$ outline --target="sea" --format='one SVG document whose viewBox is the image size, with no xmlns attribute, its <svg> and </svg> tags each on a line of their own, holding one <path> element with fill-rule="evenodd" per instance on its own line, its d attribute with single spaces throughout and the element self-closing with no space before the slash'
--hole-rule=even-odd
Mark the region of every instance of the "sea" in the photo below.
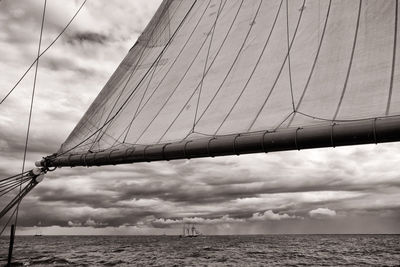
<svg viewBox="0 0 400 267">
<path fill-rule="evenodd" d="M 14 248 L 13 266 L 247 266 L 339 266 L 343 265 L 352 266 L 400 266 L 400 235 L 256 235 L 252 236 L 202 236 L 191 238 L 181 238 L 177 236 L 16 236 Z M 0 262 L 2 266 L 6 264 L 9 239 L 2 237 L 0 241 Z"/>
</svg>

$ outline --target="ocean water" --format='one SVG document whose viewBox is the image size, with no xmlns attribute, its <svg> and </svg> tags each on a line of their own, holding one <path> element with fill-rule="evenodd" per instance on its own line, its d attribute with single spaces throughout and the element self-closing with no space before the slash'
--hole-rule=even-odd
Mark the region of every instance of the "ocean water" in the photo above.
<svg viewBox="0 0 400 267">
<path fill-rule="evenodd" d="M 297 266 L 301 265 L 330 266 L 346 265 L 355 266 L 400 266 L 400 235 L 265 235 L 263 236 L 204 236 L 193 238 L 180 238 L 176 236 L 43 236 L 39 237 L 25 236 L 17 236 L 15 241 L 14 258 L 14 264 L 22 266 L 182 266 Z M 8 239 L 3 236 L 0 240 L 0 262 L 2 266 L 7 262 Z"/>
</svg>

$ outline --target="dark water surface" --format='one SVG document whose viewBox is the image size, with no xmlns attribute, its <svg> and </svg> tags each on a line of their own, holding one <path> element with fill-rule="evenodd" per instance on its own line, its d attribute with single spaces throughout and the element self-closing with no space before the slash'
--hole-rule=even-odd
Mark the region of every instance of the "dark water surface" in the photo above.
<svg viewBox="0 0 400 267">
<path fill-rule="evenodd" d="M 32 266 L 176 266 L 286 266 L 308 265 L 323 266 L 351 265 L 356 266 L 368 265 L 391 266 L 400 266 L 400 235 L 266 235 L 264 236 L 205 236 L 194 238 L 181 238 L 174 236 L 43 236 L 39 237 L 23 236 L 17 236 L 14 251 L 14 263 L 19 265 Z M 8 240 L 4 236 L 0 240 L 0 264 L 5 265 L 8 248 Z"/>
</svg>

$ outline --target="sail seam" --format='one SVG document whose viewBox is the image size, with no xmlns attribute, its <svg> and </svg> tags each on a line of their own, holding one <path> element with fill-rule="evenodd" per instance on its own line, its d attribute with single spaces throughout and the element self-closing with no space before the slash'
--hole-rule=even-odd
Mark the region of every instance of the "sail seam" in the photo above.
<svg viewBox="0 0 400 267">
<path fill-rule="evenodd" d="M 208 38 L 208 35 L 205 40 L 203 42 L 195 57 L 181 79 L 177 86 L 168 98 L 164 103 L 158 112 L 156 116 L 160 113 L 174 93 L 176 92 L 176 90 L 184 78 L 200 52 Z M 225 42 L 228 35 L 235 21 L 240 10 L 244 0 L 242 0 L 237 12 L 231 24 L 227 34 L 226 34 L 225 38 L 212 62 L 207 70 L 207 74 L 209 71 L 220 51 Z M 150 126 L 155 119 L 156 117 L 153 118 L 153 119 L 143 132 L 141 133 L 140 137 L 136 139 L 135 143 L 137 143 L 138 142 L 140 138 Z M 185 104 L 182 109 L 184 108 L 193 96 L 197 89 L 200 85 L 200 82 L 196 87 L 192 94 L 189 98 Z M 178 116 L 173 120 L 173 121 L 171 125 L 169 126 L 171 126 Z"/>
<path fill-rule="evenodd" d="M 182 53 L 186 47 L 192 36 L 196 30 L 200 22 L 201 22 L 205 12 L 207 9 L 211 1 L 211 0 L 208 3 L 208 4 L 203 12 L 202 16 L 201 16 L 193 30 L 180 51 L 177 56 L 172 63 L 169 68 L 155 88 L 149 97 L 143 105 L 139 110 L 136 116 L 137 117 L 134 117 L 132 122 L 140 115 L 143 110 L 147 105 L 154 95 L 156 91 L 160 88 L 160 86 L 163 82 L 170 71 L 175 64 Z"/>
<path fill-rule="evenodd" d="M 305 86 L 301 96 L 298 103 L 295 108 L 296 113 L 297 113 L 301 105 L 307 91 L 308 91 L 308 87 L 311 81 L 312 75 L 313 77 L 314 72 L 319 56 L 322 45 L 325 35 L 328 22 L 328 18 L 329 18 L 332 0 L 330 0 L 329 3 L 325 20 L 324 26 L 319 44 L 315 58 L 309 75 Z M 294 119 L 296 114 L 294 114 L 294 115 L 291 119 L 288 125 L 288 127 L 291 125 Z"/>
<path fill-rule="evenodd" d="M 208 62 L 208 59 L 212 45 L 212 43 L 214 36 L 216 26 L 221 10 L 222 0 L 220 2 L 220 4 L 212 30 L 210 41 L 207 52 L 204 66 L 203 70 L 202 77 L 200 85 L 199 94 L 197 101 L 194 118 L 193 123 L 192 130 L 193 132 L 195 128 L 197 115 L 200 102 L 201 94 L 203 86 L 205 75 L 206 70 Z M 226 3 L 226 0 L 225 1 L 224 3 Z"/>
<path fill-rule="evenodd" d="M 395 3 L 395 16 L 394 35 L 393 53 L 392 64 L 391 75 L 390 82 L 389 93 L 388 97 L 387 106 L 385 114 L 388 115 L 390 110 L 391 101 L 393 88 L 394 78 L 395 69 L 396 65 L 396 54 L 397 38 L 398 18 L 398 0 L 396 0 Z"/>
<path fill-rule="evenodd" d="M 351 72 L 354 55 L 357 42 L 358 32 L 361 13 L 362 4 L 362 0 L 359 1 L 359 6 L 357 19 L 356 26 L 355 34 L 351 53 L 350 60 L 346 76 L 344 85 L 342 91 L 337 108 L 334 115 L 332 120 L 335 121 L 341 107 L 347 87 L 348 82 L 350 75 Z"/>
<path fill-rule="evenodd" d="M 278 73 L 277 77 L 276 77 L 271 89 L 270 90 L 267 96 L 258 112 L 256 116 L 251 123 L 247 130 L 247 132 L 249 132 L 257 120 L 265 106 L 269 99 L 271 95 L 274 90 L 277 83 L 279 79 L 283 69 L 286 63 L 286 61 L 288 57 L 288 53 L 287 52 L 284 60 Z M 304 9 L 302 7 L 297 23 L 293 37 L 291 41 L 290 47 L 288 52 L 290 51 L 296 38 L 298 29 L 300 24 Z M 306 0 L 303 0 L 303 5 L 301 6 L 305 6 L 305 4 Z"/>
<path fill-rule="evenodd" d="M 157 85 L 149 97 L 140 109 L 140 104 L 138 107 L 137 111 L 134 116 L 129 125 L 130 129 L 134 121 L 144 108 L 153 96 L 154 94 L 160 86 L 170 71 L 175 64 L 182 53 L 191 39 L 193 35 L 196 31 L 198 26 L 202 20 L 204 15 L 207 10 L 211 0 L 209 0 L 208 4 L 207 5 L 199 19 L 196 24 L 188 38 L 178 54 L 163 77 Z M 126 141 L 127 135 L 126 136 L 124 142 Z"/>
<path fill-rule="evenodd" d="M 252 22 L 246 34 L 245 38 L 237 54 L 236 55 L 234 60 L 229 69 L 222 82 L 219 86 L 216 92 L 196 122 L 196 126 L 206 113 L 211 105 L 212 105 L 216 97 L 219 93 L 226 81 L 232 70 L 236 64 L 246 43 L 247 43 L 248 38 L 253 28 L 254 24 Z M 261 0 L 258 6 L 256 13 L 251 21 L 255 21 L 257 17 L 262 4 L 262 0 Z"/>
<path fill-rule="evenodd" d="M 226 121 L 234 109 L 241 98 L 244 92 L 247 88 L 261 60 L 267 47 L 268 47 L 269 41 L 275 28 L 277 20 L 279 16 L 283 0 L 281 0 L 278 10 L 275 16 L 273 24 L 269 33 L 268 37 L 259 57 L 258 58 L 256 63 L 247 81 L 239 95 L 229 111 L 220 125 L 216 131 L 215 134 L 217 134 L 220 129 Z"/>
<path fill-rule="evenodd" d="M 289 5 L 288 0 L 286 0 L 286 17 L 287 41 L 287 46 L 288 52 L 287 50 L 288 58 L 288 69 L 289 81 L 291 98 L 293 111 L 295 112 L 296 111 L 294 101 L 293 93 L 292 74 L 291 70 L 290 51 L 290 43 L 289 38 L 290 40 L 289 27 Z M 305 6 L 302 6 L 302 10 L 304 7 Z"/>
<path fill-rule="evenodd" d="M 243 3 L 243 1 L 242 1 L 237 12 L 235 17 L 231 24 L 227 34 L 226 34 L 222 44 L 221 45 L 209 67 L 207 70 L 205 75 L 207 75 L 209 70 L 210 70 L 217 57 L 229 35 L 231 29 L 235 22 Z M 161 142 L 162 138 L 166 135 L 169 130 L 179 117 L 182 112 L 183 112 L 184 108 L 189 102 L 195 94 L 200 85 L 200 82 L 196 87 L 192 94 L 188 99 L 178 114 L 174 119 L 170 125 L 160 138 L 159 137 L 158 142 Z M 191 129 L 186 135 L 184 138 L 184 141 L 193 131 L 194 133 L 194 129 L 197 124 L 201 119 L 207 109 L 207 107 L 200 116 L 198 120 L 197 121 Z M 242 50 L 243 46 L 247 39 L 248 35 L 247 35 L 241 48 L 237 55 L 238 56 Z M 248 32 L 251 30 L 252 24 Z M 225 80 L 226 78 L 228 76 L 225 76 Z M 229 71 L 228 74 L 226 75 L 229 75 Z M 237 57 L 235 60 L 236 61 Z M 235 64 L 234 62 L 233 65 Z M 210 105 L 211 101 L 209 104 Z"/>
</svg>

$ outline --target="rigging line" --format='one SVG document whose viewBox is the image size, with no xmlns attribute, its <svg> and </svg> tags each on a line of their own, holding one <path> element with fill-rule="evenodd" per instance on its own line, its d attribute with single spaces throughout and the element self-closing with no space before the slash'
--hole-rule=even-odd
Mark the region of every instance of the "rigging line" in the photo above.
<svg viewBox="0 0 400 267">
<path fill-rule="evenodd" d="M 257 120 L 265 106 L 269 99 L 271 95 L 274 90 L 277 83 L 279 79 L 283 69 L 286 63 L 286 61 L 288 57 L 288 53 L 286 53 L 286 55 L 280 69 L 270 90 L 267 96 L 258 112 L 256 116 L 251 123 L 247 130 L 247 132 L 249 132 Z M 296 37 L 298 30 L 302 17 L 304 9 L 303 7 L 300 12 L 299 18 L 292 38 L 289 51 L 291 50 L 291 46 L 292 47 Z M 301 6 L 305 6 L 305 4 L 306 0 L 303 0 L 303 5 Z"/>
<path fill-rule="evenodd" d="M 138 111 L 147 92 L 149 88 L 154 75 L 161 59 L 161 57 L 157 62 L 150 77 L 146 87 L 139 102 L 134 114 L 127 128 L 123 131 L 119 137 L 118 137 L 116 142 L 120 140 L 120 139 L 126 130 L 126 134 L 125 135 L 122 143 L 125 143 L 126 140 L 131 128 L 133 122 L 136 117 Z M 115 143 L 114 144 L 115 146 Z"/>
<path fill-rule="evenodd" d="M 130 129 L 133 122 L 136 117 L 137 116 L 134 116 L 130 123 L 122 132 L 118 138 L 116 138 L 116 140 L 112 146 L 114 146 L 124 134 L 126 131 L 126 136 L 124 140 L 124 142 L 127 140 L 125 140 L 129 132 L 129 128 Z M 152 72 L 149 83 L 150 83 L 151 80 L 155 71 L 155 70 L 159 64 L 164 53 L 162 53 L 161 56 L 157 57 L 155 61 L 156 63 L 154 68 L 152 68 Z M 110 128 L 113 123 L 112 121 L 103 132 L 103 134 Z M 171 17 L 176 13 L 179 8 L 179 7 L 182 2 L 180 2 L 178 6 L 175 10 L 175 11 Z M 99 139 L 101 139 L 103 135 L 98 138 Z M 140 89 L 139 87 L 137 91 L 141 90 Z M 164 27 L 163 31 L 164 31 L 166 27 Z M 131 100 L 135 98 L 131 97 Z M 140 105 L 140 103 L 138 107 L 139 109 Z M 198 8 L 201 6 L 200 4 Z M 159 38 L 161 36 L 160 34 Z M 130 101 L 127 102 L 130 103 Z M 149 40 L 150 42 L 150 37 Z M 147 92 L 147 87 L 146 90 Z M 144 98 L 144 95 L 143 96 Z M 136 115 L 136 112 L 135 113 Z"/>
<path fill-rule="evenodd" d="M 69 135 L 68 139 L 72 136 L 76 135 L 76 131 L 77 132 L 81 129 L 83 124 L 91 119 L 96 113 L 94 111 L 93 114 L 88 114 L 90 115 L 86 116 L 86 114 L 82 117 L 77 126 L 77 128 L 76 126 L 70 135 Z M 109 83 L 118 79 L 122 79 L 124 75 L 117 75 L 115 72 L 105 86 L 106 88 Z M 175 13 L 180 5 L 180 3 L 175 10 L 174 13 L 175 15 Z M 123 62 L 119 66 L 123 65 L 126 59 L 126 57 Z M 94 104 L 94 103 L 92 103 L 93 104 L 89 107 L 89 111 Z M 132 49 L 137 43 L 133 44 L 135 45 L 129 50 L 133 50 Z M 122 84 L 122 82 L 120 83 L 116 83 L 118 84 Z M 103 92 L 100 92 L 100 96 L 101 94 Z M 95 101 L 98 99 L 98 96 Z M 103 112 L 105 109 L 104 107 Z M 89 118 L 86 118 L 87 116 Z M 88 132 L 90 132 L 89 130 Z"/>
<path fill-rule="evenodd" d="M 277 127 L 275 127 L 273 131 L 275 132 L 276 131 L 282 126 L 285 122 L 286 121 L 294 114 L 297 112 L 293 110 L 294 111 L 292 111 L 285 117 L 283 121 L 279 123 Z"/>
<path fill-rule="evenodd" d="M 257 17 L 262 4 L 262 0 L 261 0 L 259 5 L 258 6 L 255 14 L 249 29 L 243 41 L 241 46 L 238 51 L 236 56 L 228 71 L 213 97 L 204 110 L 197 121 L 194 125 L 192 129 L 194 129 L 194 128 L 201 119 L 213 102 L 213 101 L 222 88 L 224 84 L 231 72 L 231 71 L 236 64 L 238 60 L 250 34 L 254 23 L 253 23 Z M 193 93 L 182 108 L 181 110 L 167 129 L 161 137 L 158 142 L 162 141 L 161 140 L 167 133 L 175 122 L 179 117 L 183 111 L 185 107 L 189 102 L 195 94 L 199 86 L 198 85 Z M 190 131 L 185 137 L 185 139 L 190 135 Z"/>
<path fill-rule="evenodd" d="M 0 186 L 0 190 L 4 188 L 12 185 L 21 183 L 21 179 L 14 179 L 16 180 L 11 180 L 7 182 L 2 183 Z M 24 180 L 28 178 L 23 178 L 23 180 Z"/>
<path fill-rule="evenodd" d="M 113 123 L 113 119 L 118 115 L 118 111 L 109 122 L 107 122 L 119 99 L 123 92 L 127 86 L 130 80 L 136 72 L 137 68 L 135 67 L 130 74 L 126 82 L 122 91 L 114 105 L 112 109 L 105 120 L 108 124 L 104 132 L 99 129 L 97 137 L 89 144 L 90 146 L 89 151 L 92 151 L 93 145 L 97 143 L 101 138 L 103 138 L 109 128 Z M 155 64 L 158 65 L 159 59 L 160 61 L 164 53 L 166 47 L 169 46 L 169 41 L 157 57 L 145 74 L 139 82 L 133 89 L 131 93 L 129 94 L 127 99 L 122 103 L 121 109 L 125 105 L 130 102 L 130 98 L 132 98 L 140 88 L 141 83 L 145 81 L 148 76 L 149 70 L 154 71 L 154 62 L 158 62 Z M 149 43 L 157 26 L 161 21 L 162 17 L 166 10 L 169 6 L 166 5 L 164 9 L 158 19 L 156 24 L 153 28 L 151 33 L 148 35 L 151 36 L 147 38 L 147 42 L 142 53 L 142 57 L 146 49 L 145 48 Z M 126 130 L 126 128 L 118 138 L 111 137 L 115 140 L 113 144 L 108 144 L 112 147 L 116 144 Z M 175 14 L 179 8 L 182 2 L 181 1 L 175 9 L 173 14 Z M 162 32 L 164 32 L 166 28 L 164 25 Z M 137 67 L 139 63 L 141 59 L 137 60 Z M 158 38 L 162 38 L 160 34 Z M 104 128 L 104 123 L 103 125 L 101 128 Z M 180 24 L 177 29 L 181 26 Z M 193 7 L 195 3 L 191 6 Z M 86 123 L 89 119 L 85 121 Z"/>
<path fill-rule="evenodd" d="M 157 114 L 153 118 L 147 126 L 146 128 L 141 134 L 138 139 L 136 139 L 135 143 L 137 143 L 141 137 L 150 126 L 168 102 L 170 98 L 172 98 L 173 94 L 174 94 L 181 83 L 186 76 L 186 75 L 197 58 L 199 54 L 207 40 L 209 36 L 208 34 L 207 36 L 202 43 L 198 51 L 193 60 L 177 85 L 159 110 Z M 223 41 L 218 50 L 216 55 L 210 65 L 207 71 L 208 74 L 208 72 L 222 48 L 225 43 L 226 40 L 232 27 L 235 22 L 240 11 L 244 0 L 242 0 L 233 20 L 227 33 Z M 168 131 L 169 129 L 179 116 L 185 107 L 192 98 L 199 87 L 200 85 L 200 81 L 186 102 L 183 106 L 181 110 L 170 125 L 167 130 Z M 163 136 L 167 133 L 165 132 L 164 132 Z"/>
<path fill-rule="evenodd" d="M 199 119 L 195 122 L 196 126 L 206 113 L 212 104 L 222 88 L 230 74 L 237 62 L 245 45 L 252 30 L 255 23 L 251 23 L 249 28 L 239 50 L 236 55 L 234 60 L 224 78 L 222 82 L 219 86 L 215 93 L 208 104 L 207 105 L 204 110 L 199 117 Z M 260 2 L 258 6 L 252 22 L 254 22 L 257 17 L 262 4 L 262 0 L 260 0 Z"/>
<path fill-rule="evenodd" d="M 20 78 L 12 88 L 3 98 L 0 102 L 0 105 L 5 101 L 14 90 L 20 83 L 25 77 L 27 74 L 32 68 L 36 63 L 39 58 L 44 54 L 46 53 L 48 49 L 54 45 L 54 44 L 62 35 L 67 29 L 73 21 L 83 7 L 87 1 L 88 0 L 84 0 L 81 5 L 78 9 L 73 16 L 62 30 L 56 37 L 47 47 L 47 48 L 43 50 L 40 54 L 32 63 Z"/>
<path fill-rule="evenodd" d="M 33 84 L 31 99 L 29 115 L 27 130 L 26 135 L 24 153 L 22 167 L 22 173 L 24 173 L 25 169 L 25 165 L 28 146 L 29 137 L 31 121 L 32 117 L 33 108 L 36 85 L 39 63 L 39 59 L 40 55 L 41 47 L 43 32 L 46 10 L 47 0 L 44 0 L 44 3 L 42 17 L 40 33 L 39 42 L 37 53 L 37 58 L 36 62 L 34 79 Z M 16 207 L 17 210 L 15 218 L 15 229 L 17 228 L 17 224 L 18 218 L 19 208 L 22 198 L 18 201 L 18 203 Z M 20 186 L 19 190 L 21 195 L 21 193 L 22 187 Z"/>
<path fill-rule="evenodd" d="M 16 207 L 12 213 L 4 226 L 0 232 L 0 236 L 1 236 L 7 227 L 13 217 L 16 212 L 17 208 L 16 210 Z"/>
<path fill-rule="evenodd" d="M 290 51 L 290 43 L 289 38 L 290 40 L 289 29 L 289 5 L 288 0 L 286 0 L 286 22 L 287 36 L 288 60 L 288 66 L 290 90 L 291 95 L 292 107 L 294 112 L 296 111 L 294 101 L 293 93 L 292 74 L 291 70 Z M 304 7 L 305 6 L 301 7 L 304 8 Z"/>
<path fill-rule="evenodd" d="M 359 26 L 360 19 L 362 6 L 362 0 L 359 0 L 359 4 L 357 20 L 356 25 L 355 34 L 354 36 L 352 49 L 351 53 L 350 60 L 346 76 L 345 81 L 340 98 L 335 112 L 332 121 L 334 121 L 335 120 L 338 114 L 344 97 L 347 87 L 348 82 L 350 75 L 351 72 L 354 55 L 357 41 Z"/>
<path fill-rule="evenodd" d="M 30 180 L 32 179 L 26 179 L 22 181 L 21 182 L 14 185 L 0 190 L 0 197 L 1 197 L 16 189 L 21 186 L 25 183 L 29 181 Z"/>
<path fill-rule="evenodd" d="M 214 24 L 212 28 L 212 31 L 210 41 L 208 48 L 204 66 L 203 71 L 200 87 L 195 112 L 192 129 L 192 133 L 194 130 L 197 117 L 198 110 L 200 102 L 201 94 L 203 86 L 205 76 L 205 72 L 207 67 L 208 61 L 209 56 L 212 45 L 212 43 L 214 36 L 216 25 L 221 12 L 222 0 L 220 0 L 220 4 L 219 7 Z M 225 6 L 225 4 L 227 0 L 225 0 L 224 4 Z"/>
<path fill-rule="evenodd" d="M 144 54 L 146 51 L 154 34 L 155 29 L 156 30 L 170 5 L 166 4 L 161 12 L 161 13 L 149 35 L 146 41 L 146 44 L 144 45 L 138 60 L 137 59 L 136 64 L 132 69 L 132 70 L 129 75 L 127 80 L 124 85 L 120 93 L 114 103 L 108 115 L 107 116 L 106 120 L 108 120 L 115 108 L 122 95 L 125 91 L 128 86 L 129 82 L 136 72 Z M 101 130 L 95 139 L 93 144 L 103 137 L 104 133 L 108 130 L 111 124 L 111 122 L 102 133 L 102 131 Z M 177 9 L 178 10 L 182 2 L 181 1 L 175 10 L 175 13 Z M 169 24 L 166 24 L 163 28 L 162 33 L 165 31 L 166 27 Z M 93 146 L 91 146 L 89 150 L 91 150 Z M 158 38 L 162 37 L 160 35 Z M 134 90 L 136 91 L 136 87 Z"/>
<path fill-rule="evenodd" d="M 259 56 L 255 65 L 250 75 L 236 100 L 227 114 L 218 128 L 214 133 L 214 135 L 216 135 L 227 119 L 230 115 L 241 98 L 243 94 L 251 80 L 255 72 L 258 67 L 259 63 L 261 60 L 268 45 L 276 24 L 277 20 L 279 16 L 280 12 L 283 2 L 283 0 L 281 0 L 281 1 L 274 19 L 273 24 L 270 31 L 266 41 Z"/>
<path fill-rule="evenodd" d="M 9 186 L 0 190 L 0 197 L 1 197 L 16 189 L 17 189 L 25 183 L 28 181 L 26 180 L 22 181 L 20 181 L 22 182 L 11 186 Z"/>
<path fill-rule="evenodd" d="M 28 171 L 26 171 L 26 172 L 18 174 L 5 178 L 1 179 L 0 182 L 0 183 L 4 181 L 12 179 L 18 177 L 20 177 L 30 172 Z"/>
<path fill-rule="evenodd" d="M 392 66 L 389 91 L 388 97 L 387 106 L 385 114 L 388 115 L 390 110 L 391 101 L 393 86 L 395 69 L 396 61 L 396 54 L 397 38 L 398 18 L 398 0 L 396 0 L 395 3 L 395 16 L 394 35 L 393 53 Z"/>
<path fill-rule="evenodd" d="M 317 52 L 314 59 L 306 84 L 304 88 L 301 96 L 298 103 L 297 104 L 295 110 L 298 111 L 301 105 L 306 93 L 316 66 L 317 62 L 320 52 L 325 35 L 328 22 L 328 20 L 330 12 L 332 0 L 330 0 L 329 3 L 326 15 L 324 26 L 321 37 L 318 47 Z M 291 118 L 291 119 L 288 125 L 289 126 L 290 126 L 294 119 L 295 115 Z"/>
<path fill-rule="evenodd" d="M 4 215 L 8 213 L 14 206 L 17 206 L 16 209 L 16 219 L 18 216 L 18 208 L 17 203 L 19 205 L 22 200 L 36 185 L 36 183 L 32 181 L 30 181 L 22 190 L 22 191 L 15 196 L 0 212 L 0 217 L 4 217 Z"/>
<path fill-rule="evenodd" d="M 113 116 L 107 121 L 103 124 L 103 126 L 98 129 L 93 133 L 82 141 L 78 143 L 78 144 L 63 152 L 59 154 L 55 155 L 56 158 L 66 154 L 67 153 L 78 147 L 84 143 L 92 137 L 98 132 L 102 129 L 108 124 L 122 111 L 126 104 L 127 103 L 129 102 L 130 98 L 133 94 L 133 92 L 131 92 L 131 93 L 125 101 Z M 171 37 L 166 45 L 162 50 L 159 55 L 159 58 L 169 46 L 169 45 L 172 41 L 189 14 L 197 2 L 197 0 L 195 0 L 191 6 L 178 26 Z M 149 69 L 144 75 L 139 82 L 137 86 L 138 87 L 142 82 L 149 72 L 150 69 L 154 66 L 155 62 L 153 62 Z"/>
<path fill-rule="evenodd" d="M 399 115 L 385 116 L 375 117 L 371 117 L 359 119 L 342 119 L 338 120 L 338 119 L 335 120 L 324 118 L 311 115 L 298 111 L 297 112 L 298 114 L 314 119 L 329 122 L 355 122 L 371 120 L 375 119 L 384 118 L 393 118 L 400 117 Z"/>
<path fill-rule="evenodd" d="M 185 43 L 182 47 L 180 51 L 171 64 L 169 68 L 155 88 L 151 94 L 143 105 L 138 111 L 136 115 L 129 126 L 130 127 L 134 120 L 140 115 L 142 111 L 148 103 L 152 98 L 155 93 L 163 82 L 171 70 L 172 68 L 180 57 L 182 53 L 191 39 L 198 26 L 202 20 L 203 17 L 211 1 L 212 0 L 209 0 L 209 1 L 201 16 L 200 17 L 192 31 Z"/>
</svg>

